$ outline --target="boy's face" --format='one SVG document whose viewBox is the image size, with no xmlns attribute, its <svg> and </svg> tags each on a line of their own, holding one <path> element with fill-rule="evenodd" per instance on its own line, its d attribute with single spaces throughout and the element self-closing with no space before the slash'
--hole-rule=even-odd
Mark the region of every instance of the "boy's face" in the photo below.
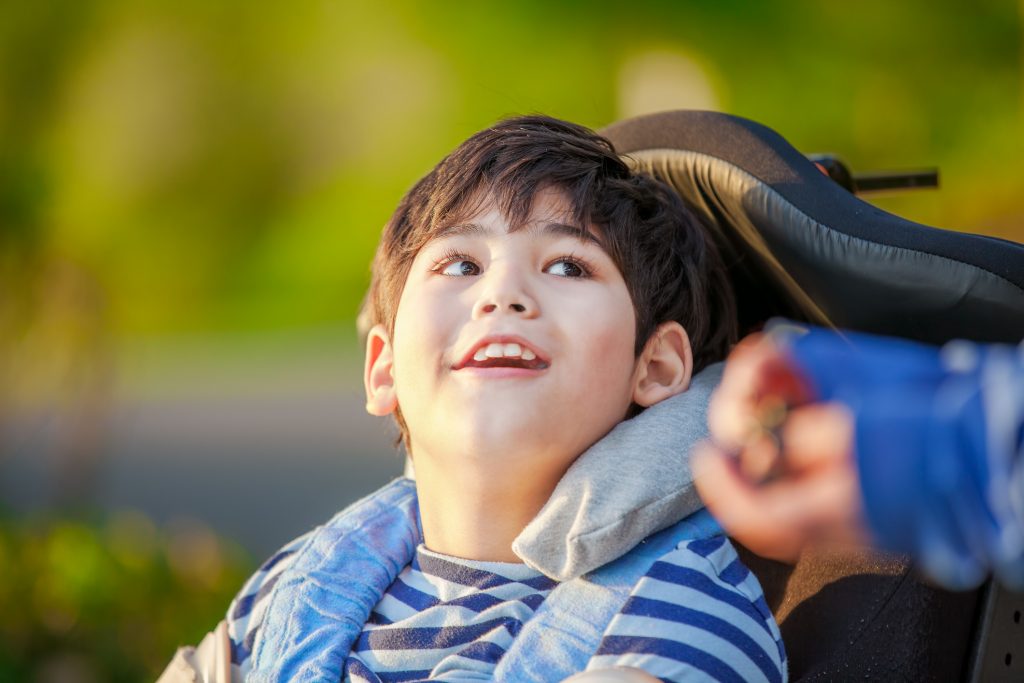
<svg viewBox="0 0 1024 683">
<path fill-rule="evenodd" d="M 393 339 L 370 343 L 368 365 L 369 388 L 374 381 L 388 382 L 406 421 L 415 458 L 439 458 L 457 463 L 459 458 L 494 459 L 513 467 L 524 465 L 538 476 L 559 476 L 577 456 L 624 418 L 633 398 L 637 364 L 634 355 L 635 313 L 624 279 L 613 262 L 594 239 L 582 239 L 564 224 L 571 223 L 570 207 L 560 190 L 539 191 L 528 224 L 513 233 L 492 201 L 485 202 L 477 215 L 439 234 L 415 256 L 397 311 Z M 390 367 L 375 366 L 381 344 L 391 352 Z M 385 401 L 370 412 L 386 413 L 395 407 Z"/>
</svg>

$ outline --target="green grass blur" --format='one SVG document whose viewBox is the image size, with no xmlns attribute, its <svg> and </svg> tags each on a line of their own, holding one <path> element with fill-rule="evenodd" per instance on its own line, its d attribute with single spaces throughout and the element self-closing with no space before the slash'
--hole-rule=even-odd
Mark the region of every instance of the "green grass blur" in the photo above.
<svg viewBox="0 0 1024 683">
<path fill-rule="evenodd" d="M 181 523 L 161 529 L 139 513 L 123 513 L 95 522 L 53 519 L 17 520 L 0 516 L 0 682 L 59 681 L 68 683 L 152 681 L 162 672 L 178 644 L 196 643 L 223 617 L 228 604 L 249 572 L 251 561 L 234 545 L 219 538 L 199 523 Z"/>
<path fill-rule="evenodd" d="M 943 190 L 881 200 L 883 206 L 927 223 L 1020 239 L 1024 214 L 1019 167 L 1024 144 L 1020 5 L 1014 1 L 817 3 L 698 2 L 449 4 L 401 2 L 226 3 L 84 0 L 75 2 L 5 3 L 0 10 L 0 247 L 5 323 L 24 326 L 50 306 L 86 309 L 114 334 L 201 330 L 259 330 L 351 322 L 368 280 L 368 265 L 380 229 L 403 191 L 461 139 L 505 114 L 540 111 L 598 127 L 627 115 L 665 106 L 709 106 L 755 119 L 776 129 L 803 151 L 838 151 L 858 170 L 937 166 L 943 171 Z"/>
</svg>

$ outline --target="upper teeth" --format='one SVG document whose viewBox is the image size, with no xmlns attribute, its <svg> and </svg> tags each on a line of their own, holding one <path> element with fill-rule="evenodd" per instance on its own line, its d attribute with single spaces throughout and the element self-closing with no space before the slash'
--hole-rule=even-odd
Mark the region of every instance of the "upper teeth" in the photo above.
<svg viewBox="0 0 1024 683">
<path fill-rule="evenodd" d="M 491 343 L 486 346 L 479 347 L 472 358 L 476 361 L 482 361 L 488 358 L 515 357 L 520 358 L 526 361 L 530 361 L 536 359 L 536 354 L 529 349 L 523 349 L 519 344 L 515 343 L 501 344 L 503 343 Z"/>
</svg>

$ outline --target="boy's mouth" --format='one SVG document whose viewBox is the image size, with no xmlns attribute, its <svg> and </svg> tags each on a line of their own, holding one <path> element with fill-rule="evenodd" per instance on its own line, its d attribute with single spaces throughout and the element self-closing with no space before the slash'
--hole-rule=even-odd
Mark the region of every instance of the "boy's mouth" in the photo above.
<svg viewBox="0 0 1024 683">
<path fill-rule="evenodd" d="M 464 358 L 455 366 L 456 370 L 469 367 L 484 368 L 517 368 L 533 370 L 541 370 L 549 367 L 549 362 L 539 353 L 519 338 L 504 337 L 484 339 L 478 342 Z"/>
</svg>

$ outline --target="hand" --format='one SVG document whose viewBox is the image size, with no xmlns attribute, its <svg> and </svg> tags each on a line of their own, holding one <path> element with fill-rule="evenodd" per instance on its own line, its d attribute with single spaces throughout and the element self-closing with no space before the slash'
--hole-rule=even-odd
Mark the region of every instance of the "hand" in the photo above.
<svg viewBox="0 0 1024 683">
<path fill-rule="evenodd" d="M 709 406 L 708 420 L 713 441 L 696 449 L 692 463 L 697 487 L 707 506 L 731 535 L 760 556 L 793 563 L 807 543 L 823 539 L 860 544 L 866 542 L 856 465 L 852 462 L 853 417 L 844 406 L 834 403 L 807 403 L 814 398 L 809 385 L 771 336 L 756 335 L 741 341 L 728 359 L 722 381 Z M 780 421 L 768 432 L 763 424 L 765 403 L 771 404 Z"/>
<path fill-rule="evenodd" d="M 775 412 L 775 417 L 783 417 L 789 407 L 805 403 L 813 398 L 811 388 L 771 335 L 754 333 L 738 343 L 728 358 L 720 385 L 713 394 L 708 413 L 708 422 L 712 437 L 717 444 L 729 451 L 736 452 L 746 448 L 749 461 L 749 449 L 767 428 L 776 428 L 777 424 L 764 425 L 765 412 Z"/>
</svg>

